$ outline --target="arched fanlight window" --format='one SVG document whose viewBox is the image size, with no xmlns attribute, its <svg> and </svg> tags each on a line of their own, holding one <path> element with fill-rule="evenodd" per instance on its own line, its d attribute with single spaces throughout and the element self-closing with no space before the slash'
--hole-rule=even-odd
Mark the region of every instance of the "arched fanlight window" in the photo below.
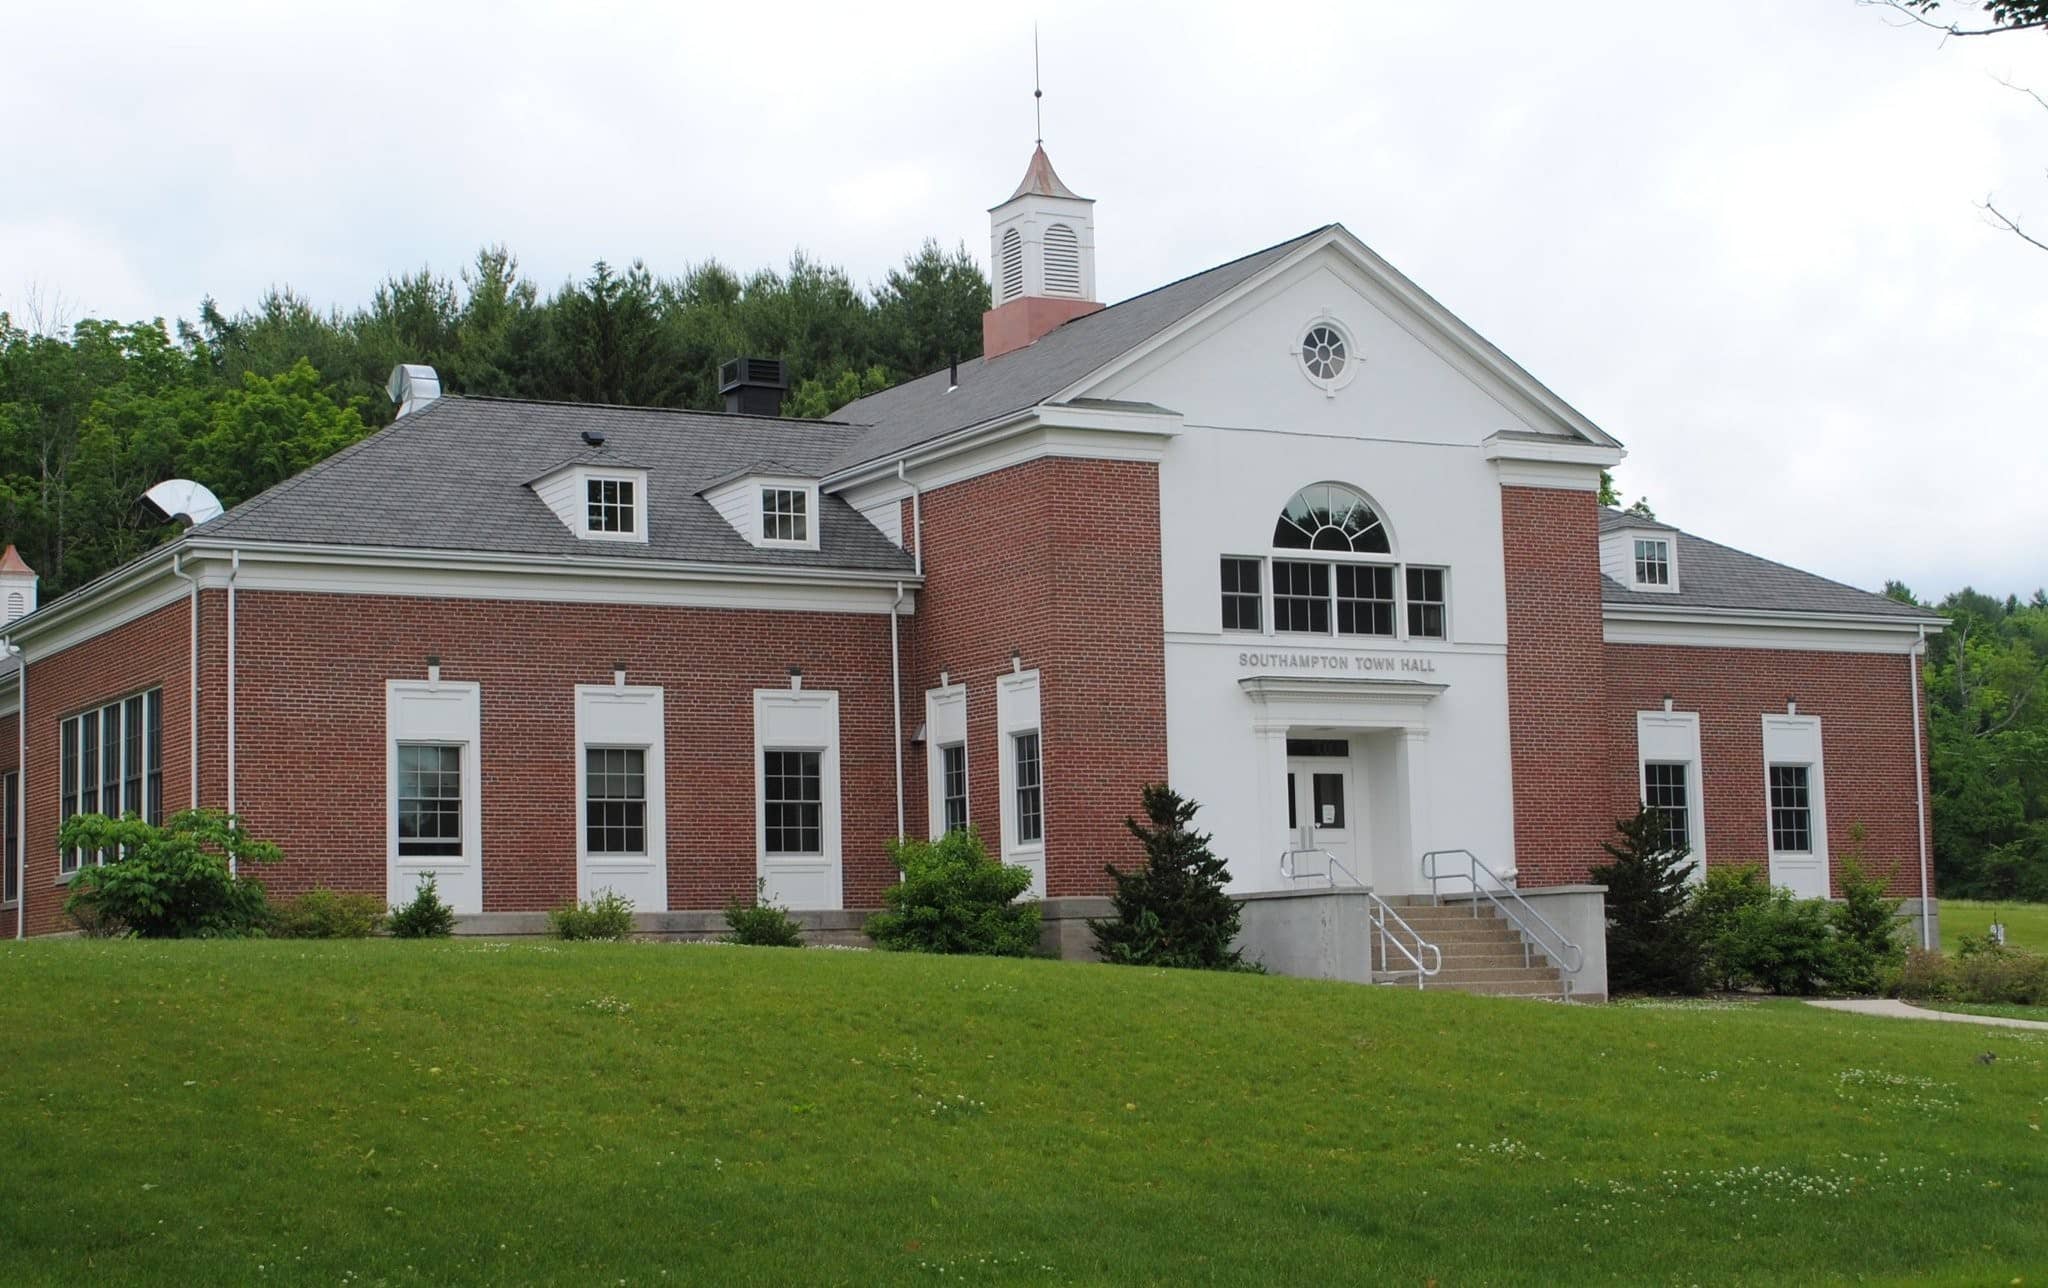
<svg viewBox="0 0 2048 1288">
<path fill-rule="evenodd" d="M 1361 494 L 1340 484 L 1324 483 L 1304 488 L 1290 499 L 1276 523 L 1273 544 L 1277 548 L 1376 554 L 1391 554 L 1390 540 L 1382 520 Z"/>
</svg>

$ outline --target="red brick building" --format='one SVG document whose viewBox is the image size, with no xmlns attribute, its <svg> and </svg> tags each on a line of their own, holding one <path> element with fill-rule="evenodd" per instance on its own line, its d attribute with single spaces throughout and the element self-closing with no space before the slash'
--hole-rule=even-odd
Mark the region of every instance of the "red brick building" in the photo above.
<svg viewBox="0 0 2048 1288">
<path fill-rule="evenodd" d="M 230 808 L 287 855 L 264 879 L 280 895 L 322 886 L 405 898 L 427 872 L 463 914 L 534 913 L 609 888 L 652 916 L 716 909 L 756 887 L 802 910 L 870 909 L 894 876 L 888 841 L 970 823 L 1053 900 L 1100 894 L 1104 863 L 1135 857 L 1123 824 L 1145 783 L 1165 779 L 1195 798 L 1244 892 L 1346 877 L 1394 899 L 1430 894 L 1449 868 L 1527 890 L 1583 882 L 1616 818 L 1648 799 L 1706 863 L 1758 862 L 1795 891 L 1829 893 L 1852 842 L 1902 897 L 1926 895 L 1925 786 L 1916 659 L 1934 620 L 1913 608 L 1597 505 L 1599 478 L 1622 448 L 1336 224 L 1105 308 L 1095 302 L 1092 204 L 1063 186 L 1040 151 L 1015 194 L 993 212 L 987 356 L 858 401 L 829 421 L 780 420 L 780 363 L 732 363 L 727 414 L 444 397 L 424 368 L 394 373 L 403 412 L 389 428 L 223 515 L 209 513 L 143 558 L 40 609 L 20 560 L 0 568 L 16 667 L 0 692 L 11 931 L 62 932 L 66 883 L 93 856 L 61 853 L 57 827 L 72 812 Z"/>
</svg>

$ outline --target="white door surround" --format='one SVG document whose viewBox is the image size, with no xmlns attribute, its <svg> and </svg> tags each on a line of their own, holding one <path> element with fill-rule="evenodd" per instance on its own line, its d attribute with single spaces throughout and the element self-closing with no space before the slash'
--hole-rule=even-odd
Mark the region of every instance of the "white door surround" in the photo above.
<svg viewBox="0 0 2048 1288">
<path fill-rule="evenodd" d="M 631 900 L 636 912 L 668 911 L 668 887 L 665 854 L 665 751 L 664 690 L 657 686 L 616 685 L 576 685 L 577 898 L 586 900 L 608 890 Z M 594 750 L 638 751 L 642 764 L 643 847 L 639 853 L 592 853 L 587 752 Z"/>
<path fill-rule="evenodd" d="M 1346 863 L 1358 880 L 1384 895 L 1415 894 L 1427 889 L 1420 877 L 1420 854 L 1429 847 L 1428 707 L 1445 689 L 1446 685 L 1399 680 L 1254 675 L 1237 681 L 1252 706 L 1250 715 L 1260 769 L 1256 783 L 1262 854 L 1240 857 L 1241 885 L 1251 889 L 1287 888 L 1290 883 L 1281 873 L 1281 853 L 1299 847 L 1298 834 L 1289 828 L 1290 776 L 1289 738 L 1345 739 L 1349 745 L 1349 767 L 1345 781 L 1348 842 L 1354 863 Z M 1313 807 L 1312 778 L 1305 802 Z"/>
</svg>

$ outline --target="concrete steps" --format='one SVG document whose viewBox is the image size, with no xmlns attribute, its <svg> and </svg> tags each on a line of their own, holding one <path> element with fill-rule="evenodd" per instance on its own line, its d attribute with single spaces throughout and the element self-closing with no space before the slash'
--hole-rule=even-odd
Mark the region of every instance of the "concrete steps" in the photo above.
<svg viewBox="0 0 2048 1288">
<path fill-rule="evenodd" d="M 1459 991 L 1478 994 L 1562 999 L 1565 995 L 1562 974 L 1542 950 L 1527 947 L 1516 929 L 1489 907 L 1475 917 L 1469 904 L 1436 905 L 1413 904 L 1397 906 L 1396 911 L 1421 938 L 1437 947 L 1442 955 L 1442 969 L 1423 983 L 1424 990 Z M 1381 983 L 1414 987 L 1415 975 L 1397 969 L 1408 964 L 1397 949 L 1388 951 L 1390 969 L 1374 977 Z M 1396 943 L 1407 939 L 1396 931 Z"/>
</svg>

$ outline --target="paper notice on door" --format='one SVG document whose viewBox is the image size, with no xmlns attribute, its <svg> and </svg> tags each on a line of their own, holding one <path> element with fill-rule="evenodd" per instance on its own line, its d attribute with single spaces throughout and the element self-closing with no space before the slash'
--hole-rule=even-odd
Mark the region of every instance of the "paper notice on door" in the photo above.
<svg viewBox="0 0 2048 1288">
<path fill-rule="evenodd" d="M 1321 823 L 1326 826 L 1334 825 L 1336 814 L 1335 804 L 1326 803 L 1321 806 Z"/>
</svg>

